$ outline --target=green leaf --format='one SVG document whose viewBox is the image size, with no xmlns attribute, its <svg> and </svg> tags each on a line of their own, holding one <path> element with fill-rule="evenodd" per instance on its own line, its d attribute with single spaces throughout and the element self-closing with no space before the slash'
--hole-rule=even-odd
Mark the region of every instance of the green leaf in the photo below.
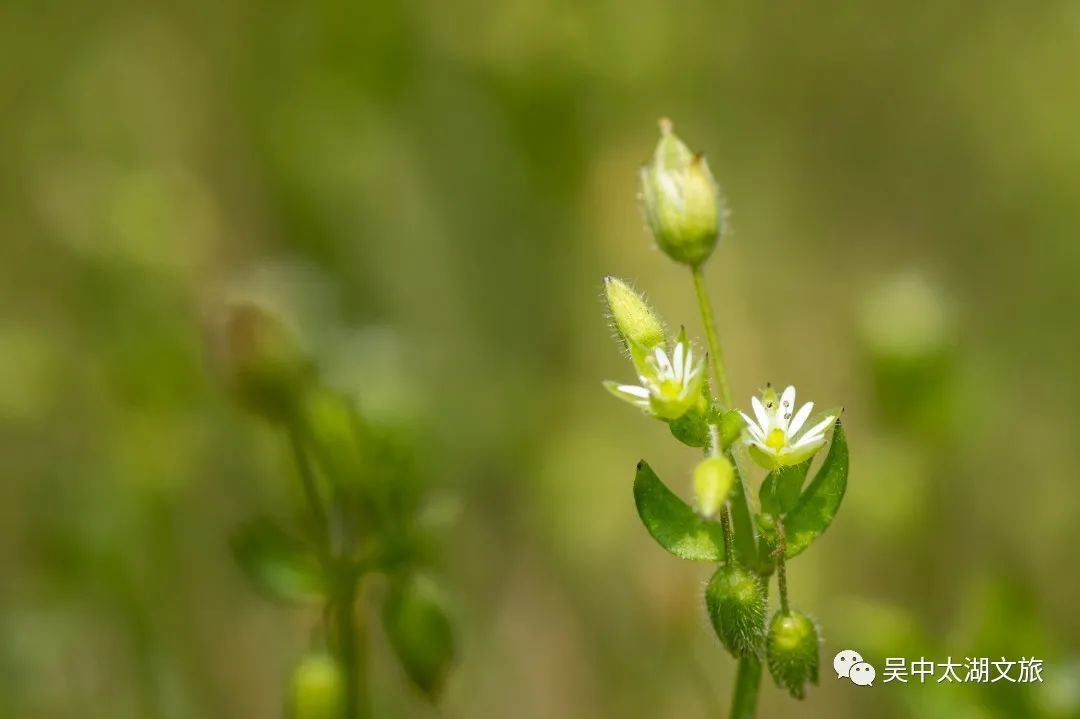
<svg viewBox="0 0 1080 719">
<path fill-rule="evenodd" d="M 431 582 L 422 577 L 411 576 L 393 581 L 383 607 L 383 623 L 388 638 L 397 656 L 410 679 L 433 702 L 440 693 L 455 657 L 455 641 L 450 621 L 440 603 L 435 588 Z"/>
<path fill-rule="evenodd" d="M 634 487 L 635 502 L 641 520 L 650 534 L 664 549 L 678 557 L 692 561 L 719 562 L 724 561 L 724 543 L 722 527 L 719 522 L 704 519 L 695 513 L 692 508 L 667 488 L 647 463 L 643 460 L 638 463 Z"/>
<path fill-rule="evenodd" d="M 787 537 L 786 557 L 791 558 L 804 551 L 814 539 L 826 530 L 838 510 L 846 489 L 849 465 L 849 451 L 840 420 L 836 424 L 829 452 L 816 475 L 787 516 L 784 523 Z"/>
<path fill-rule="evenodd" d="M 744 566 L 757 569 L 760 565 L 758 554 L 757 533 L 754 524 L 749 503 L 748 490 L 745 478 L 739 470 L 738 464 L 731 455 L 732 463 L 735 469 L 737 479 L 731 494 L 730 503 L 734 536 L 735 552 L 738 559 Z"/>
<path fill-rule="evenodd" d="M 684 444 L 697 448 L 705 447 L 709 441 L 709 426 L 706 415 L 697 409 L 690 409 L 677 419 L 669 421 L 669 428 L 673 436 Z"/>
<path fill-rule="evenodd" d="M 325 582 L 321 566 L 314 554 L 306 543 L 290 535 L 268 518 L 255 518 L 244 523 L 235 531 L 231 539 L 232 552 L 238 564 L 257 589 L 275 599 L 290 602 L 318 601 L 324 596 Z"/>
<path fill-rule="evenodd" d="M 759 495 L 762 511 L 769 514 L 780 516 L 787 513 L 795 505 L 799 498 L 800 492 L 810 465 L 810 459 L 797 465 L 784 467 L 770 472 L 762 484 Z"/>
</svg>

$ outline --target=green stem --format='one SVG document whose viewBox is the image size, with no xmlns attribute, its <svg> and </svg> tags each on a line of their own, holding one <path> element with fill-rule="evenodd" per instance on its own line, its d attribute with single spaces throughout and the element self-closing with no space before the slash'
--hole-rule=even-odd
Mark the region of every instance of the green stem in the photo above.
<svg viewBox="0 0 1080 719">
<path fill-rule="evenodd" d="M 785 614 L 789 614 L 789 609 L 786 570 L 786 532 L 782 518 L 776 517 L 776 524 L 778 537 L 777 558 L 777 580 L 781 610 Z"/>
<path fill-rule="evenodd" d="M 346 685 L 346 699 L 344 719 L 361 719 L 368 716 L 368 708 L 365 699 L 367 689 L 366 684 L 366 665 L 360 640 L 361 623 L 357 621 L 357 609 L 358 581 L 351 569 L 347 569 L 342 584 L 340 595 L 336 598 L 337 628 L 337 642 L 340 659 L 345 671 Z"/>
<path fill-rule="evenodd" d="M 300 476 L 302 488 L 310 511 L 316 525 L 317 541 L 324 564 L 328 563 L 331 550 L 331 541 L 328 517 L 316 485 L 313 471 L 303 445 L 301 431 L 294 426 L 289 429 L 289 436 L 295 462 Z"/>
<path fill-rule="evenodd" d="M 762 674 L 762 666 L 759 660 L 752 656 L 745 656 L 739 659 L 730 714 L 730 719 L 753 719 L 755 715 L 758 696 Z"/>
<path fill-rule="evenodd" d="M 705 288 L 703 273 L 700 265 L 693 267 L 691 271 L 698 303 L 703 322 L 709 349 L 709 360 L 711 371 L 716 382 L 725 409 L 731 408 L 732 398 L 727 378 L 723 355 L 707 292 Z"/>
</svg>

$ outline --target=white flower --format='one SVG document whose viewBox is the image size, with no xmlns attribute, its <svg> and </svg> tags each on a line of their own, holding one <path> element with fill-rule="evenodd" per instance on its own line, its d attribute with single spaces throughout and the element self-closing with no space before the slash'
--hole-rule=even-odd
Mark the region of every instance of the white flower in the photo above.
<svg viewBox="0 0 1080 719">
<path fill-rule="evenodd" d="M 798 411 L 794 411 L 796 392 L 794 386 L 788 386 L 778 398 L 771 386 L 764 391 L 761 398 L 751 397 L 751 403 L 756 420 L 740 411 L 747 428 L 744 440 L 754 461 L 769 470 L 798 464 L 808 459 L 824 445 L 826 431 L 837 418 L 833 415 L 828 415 L 800 434 L 809 417 L 813 407 L 813 402 L 805 403 Z"/>
<path fill-rule="evenodd" d="M 695 360 L 694 354 L 682 331 L 672 352 L 668 354 L 662 345 L 648 350 L 630 341 L 630 351 L 641 385 L 621 384 L 608 381 L 603 384 L 611 393 L 648 413 L 666 420 L 678 419 L 688 410 L 703 400 L 701 390 L 704 379 L 704 360 Z"/>
</svg>

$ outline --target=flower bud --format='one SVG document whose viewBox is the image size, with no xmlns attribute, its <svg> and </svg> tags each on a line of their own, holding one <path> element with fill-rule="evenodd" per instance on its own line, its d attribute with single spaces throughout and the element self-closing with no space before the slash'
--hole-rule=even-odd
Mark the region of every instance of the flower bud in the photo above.
<svg viewBox="0 0 1080 719">
<path fill-rule="evenodd" d="M 734 483 L 734 471 L 730 461 L 722 456 L 713 456 L 705 459 L 697 465 L 693 473 L 694 492 L 697 503 L 698 511 L 706 518 L 712 517 L 720 510 L 732 488 Z"/>
<path fill-rule="evenodd" d="M 758 577 L 738 565 L 730 564 L 719 569 L 710 580 L 706 589 L 706 604 L 714 630 L 724 646 L 736 657 L 749 656 L 760 656 L 764 637 L 764 625 L 766 602 L 764 587 Z"/>
<path fill-rule="evenodd" d="M 303 390 L 314 376 L 314 365 L 301 349 L 294 336 L 278 318 L 254 304 L 244 303 L 229 308 L 217 338 L 217 359 L 227 384 L 240 403 L 253 411 L 273 420 L 283 420 L 291 415 Z"/>
<path fill-rule="evenodd" d="M 345 695 L 345 683 L 342 669 L 336 660 L 327 654 L 313 653 L 304 657 L 293 672 L 289 690 L 289 716 L 293 719 L 339 719 L 344 715 Z"/>
<path fill-rule="evenodd" d="M 807 681 L 817 684 L 819 669 L 819 641 L 817 629 L 813 621 L 799 611 L 777 612 L 772 621 L 767 638 L 766 652 L 769 669 L 777 685 L 788 690 L 794 698 L 800 699 L 805 696 L 805 685 Z"/>
<path fill-rule="evenodd" d="M 720 192 L 703 155 L 695 154 L 673 133 L 670 121 L 665 119 L 660 122 L 661 137 L 651 161 L 642 168 L 640 173 L 642 194 L 646 219 L 659 247 L 672 259 L 693 266 L 699 265 L 710 256 L 723 229 L 725 210 Z"/>
<path fill-rule="evenodd" d="M 605 297 L 614 326 L 624 344 L 636 343 L 649 350 L 664 344 L 666 340 L 664 326 L 647 302 L 626 283 L 616 277 L 608 276 L 604 278 Z"/>
</svg>

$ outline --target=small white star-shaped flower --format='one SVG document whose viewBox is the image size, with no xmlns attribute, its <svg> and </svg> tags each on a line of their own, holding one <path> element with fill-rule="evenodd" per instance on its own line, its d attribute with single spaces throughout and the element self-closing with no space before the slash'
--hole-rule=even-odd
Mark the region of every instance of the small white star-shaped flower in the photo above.
<svg viewBox="0 0 1080 719">
<path fill-rule="evenodd" d="M 704 360 L 695 360 L 694 352 L 681 331 L 670 356 L 662 346 L 647 350 L 634 343 L 630 343 L 630 351 L 641 385 L 621 384 L 608 381 L 603 384 L 612 394 L 650 414 L 666 420 L 678 419 L 689 409 L 703 400 L 701 391 L 704 380 Z"/>
<path fill-rule="evenodd" d="M 755 419 L 740 411 L 746 425 L 745 443 L 752 458 L 763 467 L 769 470 L 798 464 L 812 457 L 825 443 L 825 432 L 836 418 L 833 414 L 827 416 L 805 431 L 800 433 L 807 421 L 813 408 L 813 402 L 805 403 L 798 411 L 794 411 L 796 392 L 794 386 L 788 386 L 778 398 L 771 386 L 764 391 L 761 398 L 751 397 L 751 403 Z"/>
</svg>

